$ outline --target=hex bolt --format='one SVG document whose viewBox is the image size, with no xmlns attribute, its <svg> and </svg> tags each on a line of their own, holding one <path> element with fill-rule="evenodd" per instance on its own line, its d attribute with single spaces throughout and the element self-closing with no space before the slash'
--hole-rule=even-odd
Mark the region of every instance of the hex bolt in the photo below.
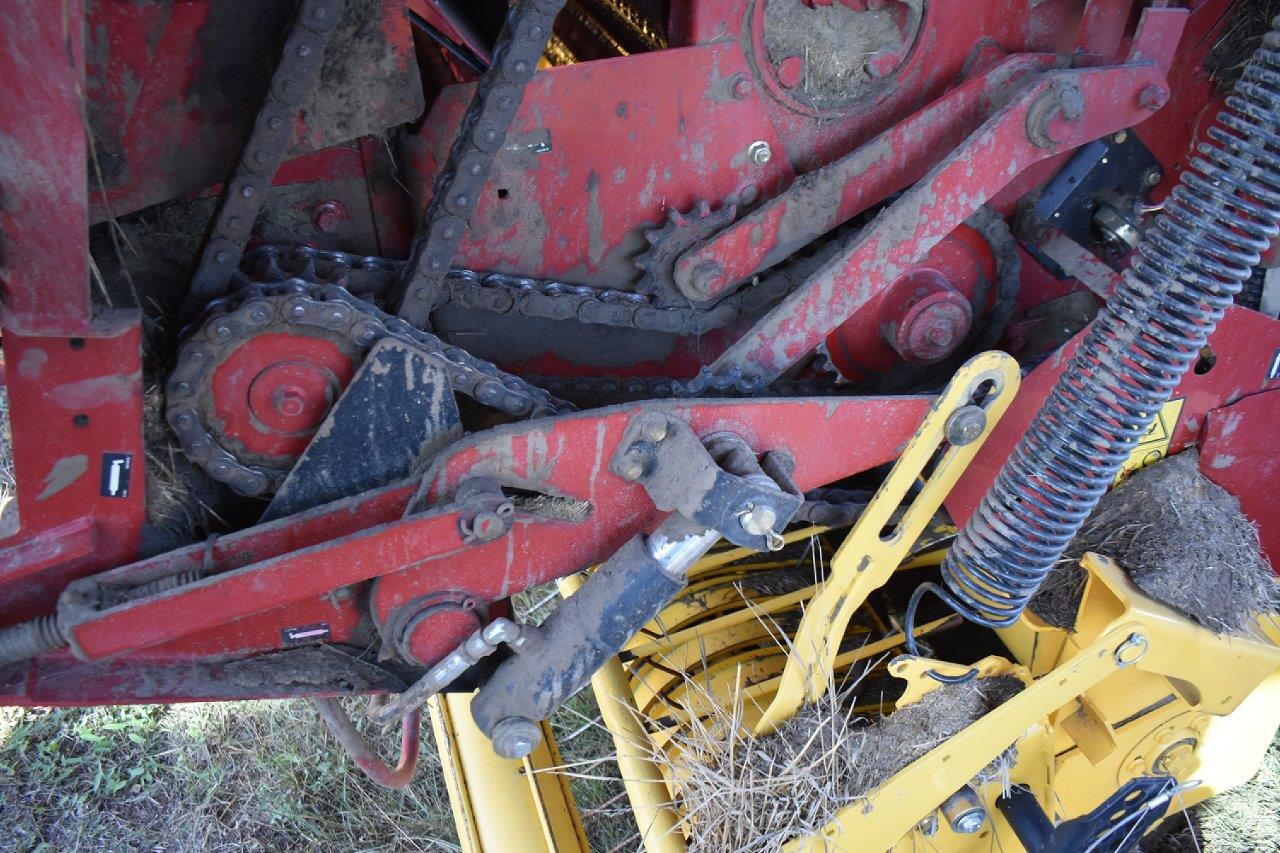
<svg viewBox="0 0 1280 853">
<path fill-rule="evenodd" d="M 747 149 L 747 157 L 754 164 L 764 166 L 772 159 L 772 152 L 771 147 L 767 141 L 762 140 L 758 140 L 751 143 Z"/>
<path fill-rule="evenodd" d="M 644 432 L 644 438 L 649 441 L 656 443 L 662 442 L 666 437 L 668 433 L 668 425 L 664 422 L 653 422 L 645 427 Z"/>
<path fill-rule="evenodd" d="M 954 833 L 968 835 L 975 834 L 981 829 L 987 818 L 986 810 L 973 788 L 969 785 L 965 785 L 945 800 L 940 807 L 940 811 Z"/>
<path fill-rule="evenodd" d="M 322 232 L 331 232 L 337 229 L 341 222 L 348 218 L 348 213 L 342 204 L 334 200 L 327 200 L 316 205 L 312 211 L 312 222 L 315 228 Z"/>
<path fill-rule="evenodd" d="M 534 721 L 524 717 L 509 717 L 498 722 L 493 731 L 491 739 L 495 753 L 505 759 L 521 759 L 526 757 L 534 750 L 541 740 L 541 732 L 539 727 Z"/>
<path fill-rule="evenodd" d="M 953 412 L 946 422 L 944 430 L 947 441 L 953 446 L 962 447 L 970 444 L 980 438 L 986 428 L 987 420 L 985 412 L 981 407 L 973 405 L 966 405 Z"/>
<path fill-rule="evenodd" d="M 1153 167 L 1148 169 L 1143 174 L 1142 179 L 1143 185 L 1149 188 L 1157 186 L 1163 178 L 1163 174 L 1159 168 Z"/>
<path fill-rule="evenodd" d="M 1158 110 L 1165 105 L 1168 101 L 1170 94 L 1167 90 L 1156 84 L 1149 84 L 1142 89 L 1138 97 L 1138 103 L 1141 108 L 1151 111 Z"/>
<path fill-rule="evenodd" d="M 776 73 L 778 81 L 784 88 L 791 89 L 799 86 L 803 79 L 805 70 L 805 61 L 801 56 L 793 55 L 785 58 L 776 65 Z"/>
<path fill-rule="evenodd" d="M 620 476 L 624 479 L 630 481 L 634 481 L 640 479 L 644 473 L 644 467 L 642 463 L 638 461 L 631 461 L 624 466 L 620 472 Z"/>
<path fill-rule="evenodd" d="M 777 521 L 777 513 L 771 506 L 748 503 L 738 514 L 740 525 L 745 532 L 753 536 L 767 536 L 774 532 L 774 526 Z"/>
<path fill-rule="evenodd" d="M 723 267 L 716 261 L 708 260 L 697 265 L 693 271 L 691 284 L 698 293 L 706 295 L 711 293 L 724 282 L 725 276 Z"/>
<path fill-rule="evenodd" d="M 302 415 L 306 407 L 306 393 L 302 387 L 295 385 L 286 385 L 277 390 L 273 396 L 272 404 L 275 409 L 281 416 L 292 418 Z"/>
</svg>

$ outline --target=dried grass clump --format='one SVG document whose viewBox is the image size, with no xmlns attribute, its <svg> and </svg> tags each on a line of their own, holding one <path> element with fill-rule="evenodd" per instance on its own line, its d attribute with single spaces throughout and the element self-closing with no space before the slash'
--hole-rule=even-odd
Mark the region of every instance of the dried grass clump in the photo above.
<svg viewBox="0 0 1280 853">
<path fill-rule="evenodd" d="M 1218 84 L 1220 91 L 1228 90 L 1239 79 L 1247 62 L 1260 45 L 1264 36 L 1270 30 L 1272 21 L 1280 12 L 1280 0 L 1236 0 L 1221 33 L 1206 57 L 1204 64 L 1205 69 Z"/>
<path fill-rule="evenodd" d="M 159 385 L 151 385 L 143 390 L 143 422 L 146 457 L 146 504 L 148 520 L 167 540 L 164 544 L 168 547 L 179 547 L 209 536 L 216 516 L 193 490 L 180 471 L 189 464 L 170 440 L 164 417 L 164 395 Z"/>
<path fill-rule="evenodd" d="M 963 729 L 1022 689 L 1022 683 L 1012 677 L 996 677 L 955 685 L 943 685 L 915 702 L 872 722 L 852 712 L 857 686 L 829 690 L 821 700 L 805 707 L 771 736 L 755 738 L 744 724 L 742 701 L 710 718 L 696 719 L 670 743 L 673 749 L 653 756 L 654 760 L 669 765 L 678 784 L 677 805 L 689 830 L 689 851 L 760 851 L 777 849 L 788 840 L 820 830 L 844 807 L 868 796 L 890 776 Z M 981 773 L 982 780 L 1002 776 L 1008 771 L 1010 752 Z"/>
<path fill-rule="evenodd" d="M 1115 559 L 1143 593 L 1181 612 L 1196 623 L 1218 633 L 1248 634 L 1255 631 L 1257 615 L 1273 611 L 1277 605 L 1277 587 L 1274 575 L 1260 547 L 1257 530 L 1244 515 L 1236 498 L 1200 473 L 1198 454 L 1193 450 L 1159 461 L 1135 474 L 1105 496 L 1030 604 L 1032 612 L 1056 627 L 1073 627 L 1087 576 L 1077 563 L 1087 550 Z"/>
</svg>

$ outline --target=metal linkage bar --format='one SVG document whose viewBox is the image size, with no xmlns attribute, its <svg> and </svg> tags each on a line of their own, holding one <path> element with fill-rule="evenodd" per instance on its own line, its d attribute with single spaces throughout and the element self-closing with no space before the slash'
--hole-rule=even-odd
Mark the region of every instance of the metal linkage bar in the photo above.
<svg viewBox="0 0 1280 853">
<path fill-rule="evenodd" d="M 1047 73 L 996 113 L 957 150 L 897 200 L 855 239 L 716 359 L 707 372 L 712 377 L 734 373 L 770 383 L 823 341 L 832 331 L 924 257 L 936 243 L 1032 165 L 1104 135 L 1137 124 L 1159 106 L 1158 100 L 1143 96 L 1143 91 L 1167 91 L 1164 74 L 1153 63 L 1127 66 L 1065 70 Z"/>
<path fill-rule="evenodd" d="M 929 165 L 947 158 L 991 113 L 992 107 L 1034 82 L 1039 74 L 1051 68 L 1056 57 L 1039 54 L 1020 54 L 969 80 L 844 157 L 798 178 L 790 187 L 707 240 L 685 251 L 676 262 L 673 279 L 682 293 L 696 303 L 714 300 L 762 271 L 781 263 L 800 249 L 892 194 L 923 178 Z"/>
</svg>

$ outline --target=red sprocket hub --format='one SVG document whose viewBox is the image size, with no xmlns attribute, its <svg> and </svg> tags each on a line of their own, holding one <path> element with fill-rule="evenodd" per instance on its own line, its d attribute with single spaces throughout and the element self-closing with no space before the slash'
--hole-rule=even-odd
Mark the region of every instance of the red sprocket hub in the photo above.
<svg viewBox="0 0 1280 853">
<path fill-rule="evenodd" d="M 212 422 L 221 426 L 222 437 L 237 456 L 274 468 L 288 468 L 300 455 L 352 377 L 356 361 L 349 342 L 319 336 L 282 333 L 264 333 L 249 338 L 234 349 L 214 370 L 212 381 Z"/>
</svg>

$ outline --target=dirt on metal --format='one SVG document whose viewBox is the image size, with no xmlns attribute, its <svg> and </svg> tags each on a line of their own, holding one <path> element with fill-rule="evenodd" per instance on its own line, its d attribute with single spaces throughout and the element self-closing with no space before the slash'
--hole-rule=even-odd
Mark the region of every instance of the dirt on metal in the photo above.
<svg viewBox="0 0 1280 853">
<path fill-rule="evenodd" d="M 874 790 L 894 774 L 1022 690 L 1022 683 L 1013 677 L 993 677 L 962 684 L 942 685 L 919 700 L 872 721 L 852 711 L 862 683 L 840 690 L 832 689 L 818 702 L 805 706 L 773 735 L 754 738 L 743 720 L 741 703 L 711 715 L 697 717 L 654 760 L 667 764 L 677 785 L 677 803 L 689 834 L 689 851 L 773 851 L 789 840 L 820 830 L 844 807 L 864 799 L 874 800 Z M 978 775 L 979 783 L 1005 778 L 1014 752 L 1010 748 Z M 696 691 L 697 678 L 689 682 Z"/>
<path fill-rule="evenodd" d="M 904 36 L 896 21 L 892 3 L 875 10 L 854 11 L 841 3 L 807 6 L 800 0 L 768 0 L 765 7 L 763 41 L 770 60 L 776 64 L 791 57 L 799 57 L 805 64 L 799 84 L 790 92 L 794 97 L 817 108 L 838 106 L 855 99 L 874 78 L 866 68 L 867 60 L 878 51 L 886 50 L 897 53 L 904 48 Z M 906 28 L 913 34 L 919 22 L 919 4 L 908 4 L 910 21 Z"/>
<path fill-rule="evenodd" d="M 1141 591 L 1216 633 L 1248 634 L 1256 632 L 1256 615 L 1274 610 L 1278 600 L 1276 579 L 1260 547 L 1256 528 L 1244 515 L 1236 498 L 1200 473 L 1198 452 L 1190 450 L 1145 467 L 1104 497 L 1059 564 L 1030 603 L 1032 612 L 1055 627 L 1069 628 L 1074 624 L 1087 576 L 1077 561 L 1089 550 L 1119 562 Z"/>
</svg>

